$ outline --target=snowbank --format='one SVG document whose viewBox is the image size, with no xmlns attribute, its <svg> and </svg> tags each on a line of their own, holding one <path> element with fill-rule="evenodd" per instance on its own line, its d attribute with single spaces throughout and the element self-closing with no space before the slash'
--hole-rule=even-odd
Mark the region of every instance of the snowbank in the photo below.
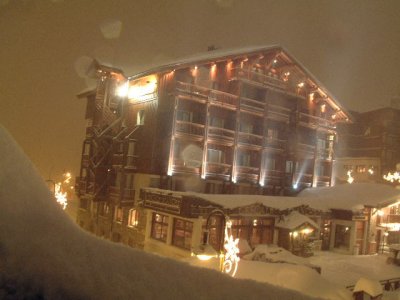
<svg viewBox="0 0 400 300">
<path fill-rule="evenodd" d="M 33 166 L 8 133 L 0 125 L 0 298 L 77 299 L 294 299 L 310 299 L 309 297 L 296 292 L 276 287 L 271 285 L 233 279 L 214 271 L 194 268 L 182 263 L 159 257 L 99 239 L 83 231 L 71 221 L 55 201 Z"/>
</svg>

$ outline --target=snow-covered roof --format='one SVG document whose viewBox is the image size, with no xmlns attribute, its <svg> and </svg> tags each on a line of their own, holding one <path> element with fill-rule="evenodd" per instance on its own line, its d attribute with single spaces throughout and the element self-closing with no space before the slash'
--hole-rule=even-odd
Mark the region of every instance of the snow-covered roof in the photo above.
<svg viewBox="0 0 400 300">
<path fill-rule="evenodd" d="M 354 288 L 353 292 L 359 292 L 361 291 L 366 293 L 372 297 L 376 297 L 383 294 L 383 290 L 382 286 L 379 281 L 367 279 L 362 277 L 357 282 Z"/>
<path fill-rule="evenodd" d="M 318 224 L 308 217 L 296 211 L 292 211 L 289 215 L 283 217 L 283 219 L 277 222 L 276 227 L 284 228 L 286 229 L 293 230 L 307 223 L 316 229 L 320 228 L 319 227 Z"/>
<path fill-rule="evenodd" d="M 384 207 L 395 202 L 400 201 L 400 190 L 394 188 L 388 185 L 372 183 L 355 183 L 351 184 L 342 184 L 331 187 L 311 188 L 305 189 L 297 195 L 302 198 L 307 198 L 310 200 L 315 200 L 320 201 L 321 205 L 329 206 L 330 209 L 338 209 L 353 210 L 362 209 L 364 206 L 377 208 Z"/>
<path fill-rule="evenodd" d="M 361 210 L 365 207 L 374 207 L 379 208 L 400 201 L 400 190 L 394 188 L 383 184 L 365 183 L 355 183 L 351 184 L 346 184 L 323 188 L 312 188 L 306 189 L 299 193 L 297 197 L 277 196 L 247 195 L 217 194 L 204 194 L 192 192 L 178 192 L 147 188 L 146 190 L 162 193 L 172 194 L 179 197 L 183 195 L 197 197 L 208 201 L 228 209 L 232 209 L 259 204 L 272 208 L 282 210 L 294 208 L 304 205 L 314 209 L 327 212 L 333 209 L 337 209 L 355 211 Z"/>
</svg>

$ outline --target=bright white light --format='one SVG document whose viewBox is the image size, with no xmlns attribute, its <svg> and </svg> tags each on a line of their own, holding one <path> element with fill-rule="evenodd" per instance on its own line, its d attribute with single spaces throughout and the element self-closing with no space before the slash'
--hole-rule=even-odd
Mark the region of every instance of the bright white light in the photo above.
<svg viewBox="0 0 400 300">
<path fill-rule="evenodd" d="M 384 214 L 385 213 L 381 210 L 378 210 L 377 213 L 379 216 L 383 216 Z"/>
<path fill-rule="evenodd" d="M 300 82 L 297 86 L 300 88 L 304 87 L 304 82 Z"/>
<path fill-rule="evenodd" d="M 372 175 L 374 174 L 374 170 L 371 168 L 369 168 L 368 171 L 369 174 Z"/>
<path fill-rule="evenodd" d="M 392 182 L 392 183 L 396 181 L 400 183 L 400 173 L 398 172 L 394 172 L 393 174 L 389 172 L 388 174 L 383 176 L 383 179 L 387 181 Z"/>
<path fill-rule="evenodd" d="M 354 182 L 354 178 L 352 176 L 352 170 L 349 170 L 347 173 L 348 179 L 347 177 L 347 182 L 350 184 Z"/>
<path fill-rule="evenodd" d="M 157 85 L 156 81 L 150 81 L 143 85 L 134 85 L 129 88 L 128 93 L 128 97 L 129 99 L 140 100 L 144 101 L 147 100 L 154 98 L 154 94 L 156 90 Z"/>
<path fill-rule="evenodd" d="M 65 210 L 67 206 L 67 194 L 65 191 L 63 194 L 61 187 L 61 183 L 57 183 L 55 186 L 55 194 L 56 200 L 63 208 Z"/>
<path fill-rule="evenodd" d="M 298 232 L 296 231 L 295 232 L 294 231 L 292 235 L 295 239 L 298 235 Z"/>
<path fill-rule="evenodd" d="M 296 184 L 293 184 L 293 188 L 296 189 L 298 188 L 298 183 L 294 183 Z"/>
<path fill-rule="evenodd" d="M 119 97 L 126 97 L 128 93 L 129 88 L 129 84 L 130 83 L 126 82 L 125 83 L 118 87 L 116 92 Z"/>
<path fill-rule="evenodd" d="M 239 243 L 239 239 L 233 239 L 233 235 L 229 232 L 231 229 L 232 223 L 229 219 L 226 223 L 225 228 L 225 236 L 224 247 L 226 252 L 222 268 L 222 271 L 234 277 L 236 273 L 240 259 L 238 256 L 239 252 L 238 243 Z"/>
</svg>

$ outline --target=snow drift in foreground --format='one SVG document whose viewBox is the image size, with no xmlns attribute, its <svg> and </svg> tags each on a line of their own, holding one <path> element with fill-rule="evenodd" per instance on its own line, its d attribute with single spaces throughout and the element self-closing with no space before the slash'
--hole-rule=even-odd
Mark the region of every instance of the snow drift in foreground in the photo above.
<svg viewBox="0 0 400 300">
<path fill-rule="evenodd" d="M 0 298 L 70 299 L 311 299 L 296 292 L 256 282 L 233 279 L 215 271 L 196 268 L 178 262 L 163 258 L 99 239 L 83 231 L 69 219 L 52 197 L 46 186 L 31 163 L 9 134 L 0 125 Z"/>
</svg>

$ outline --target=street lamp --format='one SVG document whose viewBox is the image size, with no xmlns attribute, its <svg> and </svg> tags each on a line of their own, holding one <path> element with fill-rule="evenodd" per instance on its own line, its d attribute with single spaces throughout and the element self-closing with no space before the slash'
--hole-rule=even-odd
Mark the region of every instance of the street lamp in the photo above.
<svg viewBox="0 0 400 300">
<path fill-rule="evenodd" d="M 208 260 L 212 258 L 220 257 L 220 271 L 224 273 L 228 274 L 234 277 L 237 271 L 238 265 L 240 258 L 238 257 L 239 251 L 238 245 L 239 239 L 234 239 L 232 235 L 231 230 L 232 223 L 227 215 L 220 209 L 216 209 L 211 212 L 208 217 L 206 223 L 206 230 L 203 236 L 203 243 L 193 249 L 192 254 L 194 256 L 201 260 Z M 222 226 L 223 230 L 222 234 L 224 243 L 219 247 L 220 255 L 209 243 L 209 239 L 210 221 L 213 216 L 218 216 L 222 217 L 223 222 Z"/>
</svg>

